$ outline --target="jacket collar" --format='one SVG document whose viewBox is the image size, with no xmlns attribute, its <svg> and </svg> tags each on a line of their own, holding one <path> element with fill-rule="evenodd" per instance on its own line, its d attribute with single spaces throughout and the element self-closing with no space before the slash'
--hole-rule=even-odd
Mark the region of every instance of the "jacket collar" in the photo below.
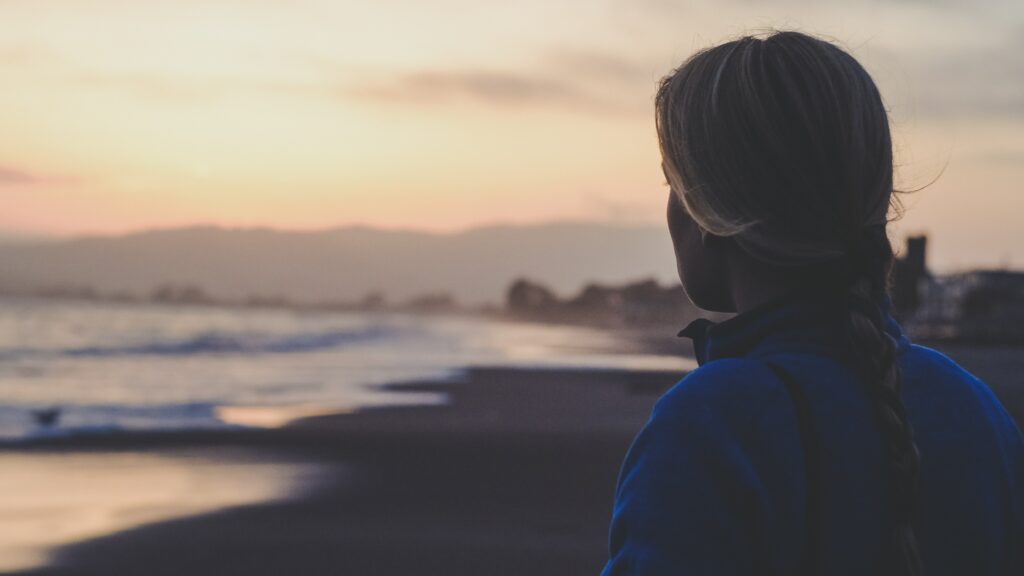
<svg viewBox="0 0 1024 576">
<path fill-rule="evenodd" d="M 847 313 L 847 308 L 840 300 L 807 293 L 801 290 L 765 303 L 755 308 L 718 323 L 702 318 L 696 319 L 679 332 L 678 336 L 692 339 L 694 352 L 699 365 L 721 358 L 746 356 L 781 336 L 789 336 L 786 342 L 804 342 L 812 346 L 828 339 L 827 334 L 837 334 L 836 329 L 844 320 L 843 315 Z M 891 315 L 891 303 L 887 298 L 882 307 L 886 332 L 896 340 L 898 351 L 910 344 L 898 323 Z"/>
</svg>

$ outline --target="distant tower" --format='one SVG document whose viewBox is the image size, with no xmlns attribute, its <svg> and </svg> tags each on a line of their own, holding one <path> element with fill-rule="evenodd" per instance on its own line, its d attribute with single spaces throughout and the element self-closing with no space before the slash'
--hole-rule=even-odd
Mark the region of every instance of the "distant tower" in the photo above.
<svg viewBox="0 0 1024 576">
<path fill-rule="evenodd" d="M 917 309 L 921 298 L 920 290 L 921 282 L 928 274 L 926 263 L 926 256 L 927 236 L 921 235 L 908 237 L 905 255 L 894 263 L 892 283 L 892 294 L 894 306 L 900 315 L 905 315 Z"/>
</svg>

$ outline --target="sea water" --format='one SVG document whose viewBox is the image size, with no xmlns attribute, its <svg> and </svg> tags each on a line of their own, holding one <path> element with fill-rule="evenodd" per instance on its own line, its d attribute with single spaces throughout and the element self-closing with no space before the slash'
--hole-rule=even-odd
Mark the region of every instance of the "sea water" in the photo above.
<svg viewBox="0 0 1024 576">
<path fill-rule="evenodd" d="M 275 426 L 305 415 L 395 404 L 445 402 L 443 394 L 390 391 L 383 384 L 432 379 L 458 379 L 466 368 L 478 365 L 652 369 L 691 369 L 693 362 L 685 358 L 641 353 L 612 332 L 586 328 L 509 322 L 470 317 L 415 316 L 390 313 L 364 313 L 102 302 L 0 297 L 0 440 L 11 440 L 42 435 L 245 426 Z M 48 427 L 40 422 L 43 411 L 56 411 L 56 422 Z"/>
</svg>

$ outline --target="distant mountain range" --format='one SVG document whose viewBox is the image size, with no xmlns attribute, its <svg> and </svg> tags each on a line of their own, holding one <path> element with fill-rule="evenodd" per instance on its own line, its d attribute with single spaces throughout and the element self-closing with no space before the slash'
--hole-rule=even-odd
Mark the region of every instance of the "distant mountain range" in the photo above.
<svg viewBox="0 0 1024 576">
<path fill-rule="evenodd" d="M 561 222 L 548 224 L 487 226 L 449 234 L 350 227 L 311 232 L 197 227 L 151 231 L 119 236 L 0 244 L 0 289 L 26 291 L 85 286 L 102 293 L 126 293 L 145 296 L 168 284 L 196 286 L 216 298 L 283 297 L 299 302 L 352 301 L 376 290 L 384 293 L 388 300 L 398 301 L 432 293 L 448 293 L 464 304 L 499 303 L 513 279 L 530 277 L 563 294 L 576 292 L 587 282 L 621 283 L 649 276 L 663 281 L 675 281 L 675 266 L 667 231 L 661 226 L 626 226 L 596 223 Z"/>
</svg>

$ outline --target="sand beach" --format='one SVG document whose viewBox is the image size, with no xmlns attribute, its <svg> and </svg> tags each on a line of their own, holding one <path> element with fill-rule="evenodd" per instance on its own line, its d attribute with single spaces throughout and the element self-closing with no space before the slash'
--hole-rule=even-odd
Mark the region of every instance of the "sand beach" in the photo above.
<svg viewBox="0 0 1024 576">
<path fill-rule="evenodd" d="M 186 432 L 98 436 L 41 442 L 15 450 L 21 458 L 81 452 L 113 462 L 127 454 L 148 453 L 151 475 L 172 471 L 184 456 L 205 472 L 209 489 L 220 485 L 208 478 L 253 463 L 249 479 L 231 476 L 241 492 L 259 492 L 273 470 L 266 502 L 228 502 L 219 510 L 150 523 L 54 548 L 43 566 L 13 574 L 105 574 L 595 574 L 604 562 L 607 527 L 617 471 L 633 434 L 643 423 L 655 398 L 678 379 L 679 373 L 573 369 L 543 370 L 480 368 L 468 371 L 464 382 L 397 384 L 401 389 L 442 391 L 450 397 L 445 406 L 382 408 L 347 414 L 308 418 L 276 430 Z M 281 478 L 291 476 L 291 486 L 282 486 Z M 108 488 L 96 485 L 98 495 Z"/>
</svg>

